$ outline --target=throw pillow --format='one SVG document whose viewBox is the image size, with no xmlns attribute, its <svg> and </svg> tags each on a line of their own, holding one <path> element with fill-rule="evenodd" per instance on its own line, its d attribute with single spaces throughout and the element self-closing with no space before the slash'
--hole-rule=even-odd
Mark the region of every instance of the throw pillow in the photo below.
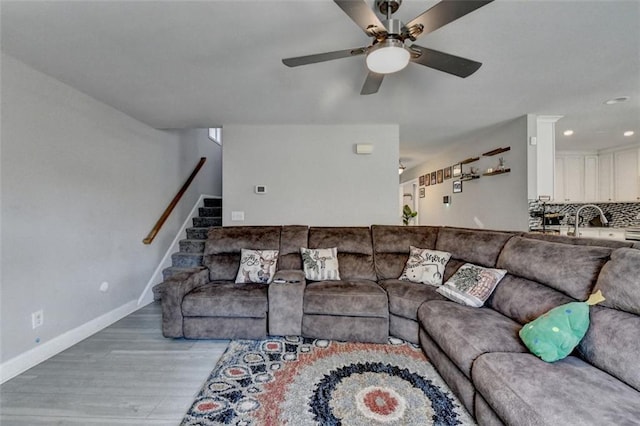
<svg viewBox="0 0 640 426">
<path fill-rule="evenodd" d="M 443 285 L 435 290 L 449 299 L 464 305 L 475 307 L 481 307 L 494 290 L 507 271 L 503 269 L 484 268 L 470 263 L 466 263 Z"/>
<path fill-rule="evenodd" d="M 441 251 L 426 249 L 421 249 L 410 245 L 410 254 L 405 266 L 404 270 L 398 280 L 402 280 L 415 282 L 437 286 L 441 286 L 445 267 L 451 256 L 450 253 Z"/>
<path fill-rule="evenodd" d="M 589 306 L 604 300 L 599 290 L 585 302 L 573 302 L 558 306 L 523 326 L 519 333 L 520 338 L 531 352 L 546 362 L 555 362 L 568 356 L 579 343 L 587 332 L 590 323 L 589 312 Z"/>
<path fill-rule="evenodd" d="M 322 249 L 314 249 L 300 248 L 303 262 L 303 267 L 306 279 L 315 281 L 328 280 L 340 280 L 339 271 L 339 267 L 337 255 L 337 247 L 332 248 Z"/>
<path fill-rule="evenodd" d="M 276 270 L 276 266 L 279 252 L 278 250 L 259 250 L 241 249 L 241 256 L 240 265 L 235 282 L 238 283 L 271 283 Z"/>
</svg>

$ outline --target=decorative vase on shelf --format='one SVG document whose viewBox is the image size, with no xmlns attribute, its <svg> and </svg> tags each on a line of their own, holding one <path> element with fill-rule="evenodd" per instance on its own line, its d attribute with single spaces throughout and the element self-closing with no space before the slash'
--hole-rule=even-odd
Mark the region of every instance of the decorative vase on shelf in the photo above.
<svg viewBox="0 0 640 426">
<path fill-rule="evenodd" d="M 499 164 L 497 170 L 502 171 L 505 169 L 505 162 L 506 164 L 504 157 L 499 157 L 498 162 L 499 160 Z"/>
</svg>

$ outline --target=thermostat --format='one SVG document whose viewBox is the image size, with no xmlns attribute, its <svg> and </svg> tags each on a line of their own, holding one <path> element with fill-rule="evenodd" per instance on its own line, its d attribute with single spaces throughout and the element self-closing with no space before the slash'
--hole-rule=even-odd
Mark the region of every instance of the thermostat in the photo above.
<svg viewBox="0 0 640 426">
<path fill-rule="evenodd" d="M 255 188 L 255 193 L 258 194 L 264 194 L 268 191 L 267 190 L 265 185 L 256 185 Z"/>
</svg>

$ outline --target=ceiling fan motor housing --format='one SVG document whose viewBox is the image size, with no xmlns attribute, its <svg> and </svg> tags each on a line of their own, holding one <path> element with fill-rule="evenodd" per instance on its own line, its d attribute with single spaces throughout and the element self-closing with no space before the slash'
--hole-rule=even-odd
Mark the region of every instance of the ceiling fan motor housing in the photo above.
<svg viewBox="0 0 640 426">
<path fill-rule="evenodd" d="M 391 15 L 396 12 L 403 0 L 376 0 L 375 7 L 386 17 L 389 11 Z"/>
</svg>

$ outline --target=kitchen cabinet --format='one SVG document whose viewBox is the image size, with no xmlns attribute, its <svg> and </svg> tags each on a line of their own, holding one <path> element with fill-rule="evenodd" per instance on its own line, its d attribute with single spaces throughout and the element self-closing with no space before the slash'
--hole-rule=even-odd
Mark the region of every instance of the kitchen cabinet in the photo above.
<svg viewBox="0 0 640 426">
<path fill-rule="evenodd" d="M 598 201 L 613 201 L 614 197 L 614 190 L 613 183 L 614 185 L 613 170 L 613 153 L 604 153 L 599 155 L 598 164 Z"/>
<path fill-rule="evenodd" d="M 591 159 L 587 167 L 586 156 L 582 155 L 563 155 L 556 156 L 555 173 L 555 187 L 554 200 L 562 202 L 584 202 L 586 198 L 585 188 L 587 183 L 589 187 L 587 191 L 591 201 L 595 198 L 596 194 L 595 183 L 597 180 L 597 169 L 595 164 L 597 164 L 597 157 L 595 162 Z M 589 176 L 585 175 L 588 171 Z"/>
<path fill-rule="evenodd" d="M 635 148 L 617 151 L 613 153 L 614 167 L 614 193 L 615 201 L 640 201 L 640 180 L 639 163 L 640 149 Z"/>
</svg>

